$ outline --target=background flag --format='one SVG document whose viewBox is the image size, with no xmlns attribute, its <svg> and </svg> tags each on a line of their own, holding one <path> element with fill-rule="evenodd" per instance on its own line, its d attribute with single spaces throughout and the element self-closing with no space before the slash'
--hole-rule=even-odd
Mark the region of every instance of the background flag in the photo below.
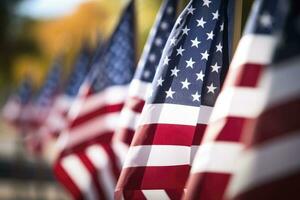
<svg viewBox="0 0 300 200">
<path fill-rule="evenodd" d="M 282 24 L 286 12 L 281 11 L 283 1 L 261 0 L 257 0 L 254 5 L 246 26 L 245 33 L 241 39 L 232 62 L 224 87 L 218 98 L 207 129 L 204 135 L 203 141 L 199 148 L 194 161 L 187 187 L 185 199 L 222 199 L 225 189 L 238 161 L 237 158 L 243 147 L 240 142 L 241 133 L 245 126 L 245 120 L 256 118 L 260 111 L 259 106 L 262 102 L 261 93 L 261 86 L 259 81 L 266 65 L 270 63 L 274 52 L 274 48 L 278 41 L 277 35 L 278 31 L 282 29 Z"/>
<path fill-rule="evenodd" d="M 191 163 L 193 159 L 193 150 L 199 143 L 205 128 L 216 98 L 220 90 L 222 80 L 227 70 L 228 64 L 227 17 L 227 2 L 218 0 L 213 2 L 207 1 L 192 0 L 180 15 L 164 49 L 159 65 L 152 84 L 152 90 L 142 112 L 140 121 L 129 150 L 116 189 L 116 199 L 137 199 L 179 199 L 184 189 L 185 182 L 188 177 Z"/>
<path fill-rule="evenodd" d="M 85 93 L 88 96 L 81 96 L 78 101 L 74 103 L 68 116 L 70 120 L 68 129 L 59 138 L 62 142 L 64 148 L 60 156 L 54 166 L 54 171 L 58 179 L 67 189 L 75 199 L 113 199 L 113 195 L 116 182 L 120 172 L 121 164 L 120 159 L 113 153 L 118 150 L 114 150 L 110 142 L 118 122 L 120 112 L 124 104 L 126 98 L 128 86 L 133 76 L 135 63 L 135 40 L 136 42 L 135 27 L 134 2 L 132 0 L 124 11 L 116 28 L 100 61 L 93 66 L 89 79 L 91 88 L 87 83 L 83 85 L 81 95 Z"/>
</svg>

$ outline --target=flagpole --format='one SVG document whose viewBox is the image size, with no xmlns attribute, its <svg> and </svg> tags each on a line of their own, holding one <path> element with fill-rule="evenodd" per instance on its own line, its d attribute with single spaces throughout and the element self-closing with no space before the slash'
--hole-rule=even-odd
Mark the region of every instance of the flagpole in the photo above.
<svg viewBox="0 0 300 200">
<path fill-rule="evenodd" d="M 242 0 L 235 0 L 234 11 L 234 18 L 233 33 L 232 50 L 232 51 L 231 55 L 233 56 L 239 42 L 241 36 L 242 22 L 242 11 L 243 7 Z"/>
</svg>

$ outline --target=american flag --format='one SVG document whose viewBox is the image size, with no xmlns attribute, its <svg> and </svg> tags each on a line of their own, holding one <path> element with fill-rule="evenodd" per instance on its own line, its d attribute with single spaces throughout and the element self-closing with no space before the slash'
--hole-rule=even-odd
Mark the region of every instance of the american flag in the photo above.
<svg viewBox="0 0 300 200">
<path fill-rule="evenodd" d="M 116 199 L 178 199 L 182 195 L 195 150 L 200 141 L 219 91 L 228 66 L 227 15 L 227 3 L 223 1 L 207 1 L 191 0 L 177 20 L 166 44 L 152 84 L 152 90 L 143 109 L 139 123 L 125 161 L 116 189 Z"/>
<path fill-rule="evenodd" d="M 26 119 L 24 118 L 23 111 L 28 104 L 29 104 L 32 97 L 33 90 L 31 80 L 27 77 L 21 84 L 16 93 L 11 96 L 10 97 L 7 101 L 5 105 L 3 106 L 2 111 L 3 118 L 9 123 L 15 127 L 19 129 L 23 129 L 24 123 L 26 123 Z"/>
<path fill-rule="evenodd" d="M 135 30 L 135 26 L 134 1 L 131 1 L 124 11 L 119 23 L 109 42 L 105 51 L 101 59 L 92 69 L 89 79 L 91 84 L 91 88 L 84 84 L 82 90 L 88 91 L 86 98 L 80 98 L 71 108 L 69 117 L 70 121 L 68 129 L 62 133 L 60 140 L 64 142 L 64 148 L 60 156 L 54 166 L 54 171 L 57 178 L 66 188 L 70 193 L 74 199 L 113 199 L 115 185 L 120 172 L 121 164 L 120 159 L 113 153 L 118 150 L 114 150 L 110 142 L 118 122 L 120 113 L 126 98 L 128 86 L 133 76 L 135 64 L 135 43 L 136 39 Z"/>
<path fill-rule="evenodd" d="M 290 4 L 291 10 L 287 18 L 287 23 L 284 30 L 283 36 L 278 49 L 275 55 L 273 64 L 267 67 L 265 71 L 262 75 L 261 83 L 263 91 L 265 95 L 263 98 L 264 102 L 262 106 L 263 112 L 254 120 L 249 120 L 248 128 L 243 133 L 242 143 L 247 147 L 237 165 L 237 171 L 234 175 L 230 183 L 228 193 L 228 199 L 296 199 L 300 198 L 299 188 L 300 182 L 300 161 L 299 157 L 300 147 L 300 128 L 299 123 L 300 101 L 300 81 L 299 77 L 300 71 L 300 42 L 299 21 L 300 17 L 299 13 L 300 5 L 298 1 L 280 1 L 280 8 L 284 13 L 284 9 Z M 255 105 L 256 107 L 261 105 Z"/>
<path fill-rule="evenodd" d="M 264 71 L 266 66 L 271 62 L 275 47 L 278 41 L 277 33 L 282 27 L 282 22 L 284 18 L 284 14 L 281 10 L 282 5 L 280 0 L 257 0 L 254 5 L 249 18 L 247 24 L 244 34 L 241 39 L 230 67 L 230 69 L 223 88 L 218 98 L 203 139 L 195 158 L 188 183 L 185 199 L 222 199 L 229 180 L 234 171 L 243 146 L 240 142 L 241 134 L 246 124 L 246 120 L 256 118 L 261 110 L 259 108 L 263 101 L 260 81 L 261 75 Z"/>
<path fill-rule="evenodd" d="M 160 9 L 158 13 L 154 24 L 151 30 L 142 55 L 137 68 L 134 78 L 130 84 L 128 98 L 125 103 L 124 107 L 121 112 L 119 127 L 116 131 L 113 139 L 114 145 L 124 146 L 124 150 L 121 152 L 125 160 L 127 148 L 130 144 L 134 133 L 147 96 L 147 92 L 150 87 L 158 64 L 162 53 L 162 49 L 167 41 L 169 35 L 172 29 L 176 19 L 176 13 L 178 2 L 178 0 L 165 0 L 162 4 Z"/>
<path fill-rule="evenodd" d="M 61 84 L 61 69 L 62 57 L 58 57 L 54 62 L 46 77 L 44 82 L 35 100 L 34 99 L 25 111 L 24 109 L 24 115 L 30 118 L 26 122 L 31 129 L 26 136 L 25 140 L 26 146 L 27 144 L 28 149 L 34 153 L 39 153 L 41 147 L 40 144 L 40 138 L 38 134 L 38 130 L 44 123 L 48 116 L 53 105 L 54 101 L 56 97 L 59 92 Z"/>
<path fill-rule="evenodd" d="M 60 132 L 64 129 L 67 124 L 66 116 L 70 108 L 78 93 L 79 89 L 85 78 L 89 70 L 89 66 L 91 51 L 87 44 L 84 44 L 80 51 L 72 70 L 70 74 L 67 82 L 65 91 L 58 95 L 52 107 L 51 111 L 42 127 L 41 127 L 39 131 L 40 137 L 45 138 L 41 140 L 47 140 L 46 138 L 51 137 L 57 137 Z"/>
</svg>

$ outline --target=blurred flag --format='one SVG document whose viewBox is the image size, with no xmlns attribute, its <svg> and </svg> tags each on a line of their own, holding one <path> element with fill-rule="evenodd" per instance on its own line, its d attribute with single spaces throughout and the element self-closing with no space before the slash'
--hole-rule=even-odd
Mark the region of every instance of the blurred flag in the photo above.
<svg viewBox="0 0 300 200">
<path fill-rule="evenodd" d="M 126 99 L 125 105 L 121 112 L 121 116 L 119 122 L 119 126 L 114 137 L 114 145 L 124 146 L 125 147 L 123 151 L 120 151 L 121 155 L 125 159 L 127 148 L 130 144 L 134 133 L 136 129 L 137 124 L 145 102 L 147 92 L 150 87 L 158 64 L 162 53 L 162 49 L 167 41 L 169 35 L 175 22 L 176 18 L 176 13 L 178 2 L 178 0 L 165 0 L 162 4 L 160 9 L 158 13 L 154 24 L 151 30 L 142 55 L 138 65 L 137 70 L 131 83 L 130 83 L 128 100 Z"/>
<path fill-rule="evenodd" d="M 5 120 L 12 125 L 17 128 L 23 129 L 24 127 L 23 126 L 25 122 L 24 120 L 25 120 L 23 116 L 23 112 L 22 112 L 29 103 L 32 97 L 32 94 L 33 90 L 31 81 L 27 76 L 24 81 L 23 80 L 17 92 L 10 97 L 5 104 L 2 109 L 2 115 L 4 119 Z"/>
<path fill-rule="evenodd" d="M 92 67 L 92 73 L 89 75 L 90 87 L 88 81 L 82 86 L 81 93 L 78 101 L 74 103 L 69 114 L 70 123 L 68 129 L 62 133 L 59 139 L 64 148 L 60 156 L 54 166 L 55 175 L 71 194 L 74 199 L 113 199 L 114 188 L 120 172 L 121 164 L 119 159 L 115 154 L 110 142 L 118 122 L 120 113 L 127 95 L 128 89 L 128 85 L 133 77 L 135 62 L 135 42 L 136 40 L 135 27 L 134 1 L 131 1 L 123 13 L 117 26 L 103 55 L 98 63 Z"/>
<path fill-rule="evenodd" d="M 284 1 L 278 0 L 257 0 L 253 6 L 246 28 L 244 35 L 241 39 L 232 62 L 224 87 L 218 98 L 207 129 L 206 129 L 202 143 L 199 148 L 194 161 L 187 187 L 185 199 L 223 199 L 224 191 L 232 174 L 236 168 L 235 167 L 238 162 L 237 158 L 244 146 L 239 143 L 242 131 L 244 129 L 246 120 L 256 118 L 260 111 L 260 106 L 263 100 L 261 92 L 261 85 L 259 81 L 266 65 L 270 63 L 273 55 L 274 49 L 278 41 L 277 33 L 281 30 L 284 18 L 285 18 Z"/>
<path fill-rule="evenodd" d="M 291 11 L 287 19 L 287 23 L 283 37 L 278 50 L 276 53 L 274 63 L 263 72 L 260 84 L 265 95 L 263 98 L 264 103 L 252 105 L 256 110 L 258 108 L 263 110 L 256 119 L 249 120 L 248 128 L 243 133 L 242 140 L 246 148 L 242 155 L 237 163 L 237 171 L 234 175 L 230 183 L 228 193 L 228 199 L 237 199 L 241 200 L 248 199 L 300 199 L 299 189 L 300 181 L 300 161 L 299 157 L 300 147 L 300 127 L 299 123 L 300 103 L 300 81 L 299 77 L 300 73 L 300 36 L 299 25 L 300 13 L 299 15 L 300 5 L 299 1 L 281 1 L 281 9 L 285 7 L 291 2 Z M 271 18 L 273 23 L 276 19 L 276 15 Z"/>
<path fill-rule="evenodd" d="M 29 127 L 31 128 L 26 135 L 25 141 L 28 149 L 34 153 L 38 153 L 40 150 L 40 137 L 38 137 L 38 132 L 39 128 L 43 125 L 48 116 L 53 105 L 55 99 L 59 93 L 61 84 L 61 69 L 62 57 L 58 57 L 54 62 L 52 67 L 49 71 L 43 84 L 35 100 L 33 100 L 26 110 L 22 113 L 28 118 L 27 122 Z"/>
<path fill-rule="evenodd" d="M 66 127 L 67 123 L 66 116 L 74 100 L 78 93 L 79 89 L 83 82 L 89 70 L 89 65 L 91 53 L 91 49 L 89 48 L 87 44 L 84 44 L 73 67 L 73 68 L 68 80 L 65 91 L 59 95 L 56 98 L 50 113 L 47 118 L 45 122 L 39 131 L 40 137 L 57 137 L 60 132 Z"/>
<path fill-rule="evenodd" d="M 227 15 L 227 2 L 219 0 L 213 2 L 207 1 L 192 0 L 180 15 L 164 49 L 159 65 L 152 84 L 152 90 L 142 112 L 140 121 L 129 150 L 116 189 L 116 199 L 177 199 L 181 197 L 193 158 L 193 145 L 198 146 L 220 88 L 228 66 Z"/>
</svg>

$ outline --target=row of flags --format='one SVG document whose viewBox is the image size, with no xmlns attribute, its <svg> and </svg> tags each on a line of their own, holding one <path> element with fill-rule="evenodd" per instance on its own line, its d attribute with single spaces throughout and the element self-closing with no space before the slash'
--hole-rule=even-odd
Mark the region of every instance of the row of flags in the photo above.
<svg viewBox="0 0 300 200">
<path fill-rule="evenodd" d="M 33 104 L 29 101 L 32 94 L 30 83 L 24 82 L 19 92 L 8 101 L 3 111 L 5 119 L 15 123 L 17 127 L 25 127 L 33 123 L 33 128 L 25 130 L 32 136 L 31 144 L 42 151 L 45 144 L 50 140 L 56 140 L 58 155 L 53 165 L 54 172 L 58 180 L 69 192 L 74 199 L 244 199 L 298 199 L 300 195 L 297 189 L 299 184 L 300 160 L 297 156 L 300 145 L 298 114 L 300 110 L 299 53 L 300 53 L 299 4 L 296 0 L 255 0 L 248 18 L 244 32 L 233 58 L 230 63 L 230 47 L 232 42 L 230 25 L 234 19 L 233 9 L 230 5 L 231 0 L 191 0 L 177 17 L 180 0 L 164 0 L 158 13 L 141 57 L 135 70 L 136 61 L 135 2 L 131 0 L 124 10 L 114 32 L 106 44 L 101 44 L 93 53 L 86 47 L 82 48 L 64 91 L 59 89 L 60 70 L 55 63 L 40 93 Z M 24 113 L 31 118 L 24 121 Z"/>
</svg>

